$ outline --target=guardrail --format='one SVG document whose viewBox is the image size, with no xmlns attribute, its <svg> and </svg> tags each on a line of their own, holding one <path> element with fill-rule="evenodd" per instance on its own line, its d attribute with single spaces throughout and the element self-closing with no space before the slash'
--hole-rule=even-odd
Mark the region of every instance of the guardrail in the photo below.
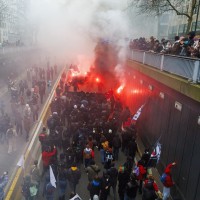
<svg viewBox="0 0 200 200">
<path fill-rule="evenodd" d="M 157 69 L 177 75 L 187 79 L 191 82 L 194 83 L 200 82 L 200 60 L 198 59 L 186 57 L 177 56 L 166 54 L 155 53 L 151 52 L 147 52 L 139 50 L 131 49 L 129 52 L 129 59 L 131 59 L 144 64 L 148 65 Z"/>
<path fill-rule="evenodd" d="M 7 46 L 9 47 L 0 47 L 0 55 L 8 54 L 12 53 L 21 52 L 37 48 L 36 46 L 15 46 L 11 47 Z"/>
<path fill-rule="evenodd" d="M 47 118 L 49 114 L 50 104 L 54 96 L 55 92 L 55 90 L 60 80 L 62 73 L 65 69 L 66 68 L 64 68 L 59 75 L 54 85 L 48 98 L 47 99 L 38 119 L 38 123 L 32 128 L 31 133 L 32 137 L 29 144 L 26 147 L 23 154 L 24 158 L 24 169 L 21 167 L 16 167 L 12 176 L 10 179 L 8 184 L 6 190 L 5 200 L 18 199 L 20 198 L 16 198 L 21 195 L 20 191 L 22 191 L 20 189 L 24 175 L 29 173 L 30 167 L 33 163 L 34 160 L 39 158 L 41 155 L 41 151 L 39 141 L 37 136 L 38 136 L 40 129 L 41 131 L 42 126 L 47 119 Z"/>
</svg>

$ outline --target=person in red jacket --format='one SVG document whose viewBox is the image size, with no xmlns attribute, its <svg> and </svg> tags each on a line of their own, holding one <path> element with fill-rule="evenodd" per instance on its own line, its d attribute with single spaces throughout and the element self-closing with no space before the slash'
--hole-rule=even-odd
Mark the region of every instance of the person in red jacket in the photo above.
<svg viewBox="0 0 200 200">
<path fill-rule="evenodd" d="M 145 179 L 147 171 L 146 170 L 144 166 L 144 161 L 143 160 L 139 160 L 137 166 L 139 169 L 139 175 L 138 173 L 137 178 L 139 181 L 139 193 L 142 194 L 142 190 L 143 182 Z"/>
<path fill-rule="evenodd" d="M 164 174 L 165 172 L 165 179 L 163 183 L 164 187 L 163 188 L 163 200 L 167 200 L 169 198 L 170 194 L 170 189 L 174 184 L 171 173 L 171 168 L 177 164 L 174 162 L 170 164 L 165 168 Z"/>
<path fill-rule="evenodd" d="M 50 162 L 50 161 L 53 155 L 54 156 L 56 153 L 56 148 L 55 145 L 52 152 L 50 147 L 47 147 L 42 153 L 43 168 L 43 176 L 44 174 L 47 170 L 48 170 Z"/>
</svg>

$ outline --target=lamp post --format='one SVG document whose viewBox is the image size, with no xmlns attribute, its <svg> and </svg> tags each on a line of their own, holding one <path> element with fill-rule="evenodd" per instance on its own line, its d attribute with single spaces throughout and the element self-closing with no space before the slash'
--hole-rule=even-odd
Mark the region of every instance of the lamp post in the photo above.
<svg viewBox="0 0 200 200">
<path fill-rule="evenodd" d="M 198 7 L 196 20 L 195 27 L 195 33 L 196 33 L 198 21 L 199 14 L 200 4 L 200 0 L 199 1 Z"/>
</svg>

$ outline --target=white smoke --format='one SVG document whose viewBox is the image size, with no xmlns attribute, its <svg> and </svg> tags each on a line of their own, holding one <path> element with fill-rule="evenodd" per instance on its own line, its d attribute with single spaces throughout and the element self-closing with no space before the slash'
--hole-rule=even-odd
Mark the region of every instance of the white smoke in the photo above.
<svg viewBox="0 0 200 200">
<path fill-rule="evenodd" d="M 102 38 L 116 43 L 120 42 L 121 47 L 124 45 L 124 38 L 129 36 L 131 31 L 125 10 L 126 6 L 126 1 L 116 0 L 32 0 L 30 6 L 30 18 L 32 34 L 33 35 L 32 39 L 34 43 L 36 42 L 40 47 L 45 48 L 51 51 L 53 57 L 62 58 L 68 63 L 75 62 L 81 65 L 87 65 L 89 68 L 94 58 L 94 48 L 98 39 Z"/>
</svg>

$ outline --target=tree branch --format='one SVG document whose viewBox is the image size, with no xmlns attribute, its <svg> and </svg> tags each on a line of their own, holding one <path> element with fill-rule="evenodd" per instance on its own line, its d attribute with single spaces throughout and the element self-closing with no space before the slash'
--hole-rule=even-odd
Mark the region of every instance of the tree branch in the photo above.
<svg viewBox="0 0 200 200">
<path fill-rule="evenodd" d="M 166 0 L 169 4 L 170 8 L 171 6 L 172 8 L 176 13 L 178 15 L 183 15 L 187 17 L 187 18 L 191 18 L 191 17 L 188 13 L 184 13 L 177 10 L 175 6 L 171 4 L 173 3 L 170 2 L 170 0 Z"/>
</svg>

